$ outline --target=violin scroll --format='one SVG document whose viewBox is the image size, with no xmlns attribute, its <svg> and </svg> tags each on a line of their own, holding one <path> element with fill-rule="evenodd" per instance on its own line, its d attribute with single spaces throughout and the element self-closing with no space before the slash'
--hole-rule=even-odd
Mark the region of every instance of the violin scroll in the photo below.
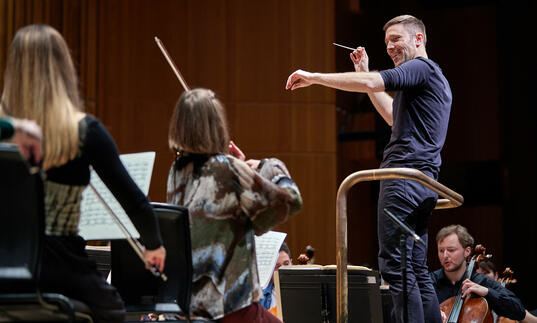
<svg viewBox="0 0 537 323">
<path fill-rule="evenodd" d="M 298 258 L 297 259 L 298 264 L 303 265 L 310 264 L 314 264 L 314 255 L 315 249 L 310 245 L 308 245 L 305 249 L 304 253 L 300 254 Z"/>
<path fill-rule="evenodd" d="M 506 267 L 498 281 L 502 286 L 507 287 L 508 285 L 516 283 L 518 281 L 514 278 L 513 277 L 514 273 L 511 269 L 510 267 Z"/>
</svg>

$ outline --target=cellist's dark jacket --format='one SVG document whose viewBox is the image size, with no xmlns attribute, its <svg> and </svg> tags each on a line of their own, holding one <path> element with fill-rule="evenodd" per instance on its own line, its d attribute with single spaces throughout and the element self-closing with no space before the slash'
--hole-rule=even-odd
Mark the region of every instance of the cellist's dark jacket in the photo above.
<svg viewBox="0 0 537 323">
<path fill-rule="evenodd" d="M 485 297 L 490 308 L 492 310 L 497 314 L 518 321 L 524 319 L 525 315 L 525 309 L 519 299 L 510 291 L 488 276 L 473 272 L 470 280 L 489 289 L 488 293 Z M 437 294 L 438 300 L 441 303 L 451 297 L 456 296 L 461 286 L 464 279 L 461 278 L 459 281 L 454 284 L 445 276 L 443 268 L 436 271 L 429 274 L 430 275 Z"/>
</svg>

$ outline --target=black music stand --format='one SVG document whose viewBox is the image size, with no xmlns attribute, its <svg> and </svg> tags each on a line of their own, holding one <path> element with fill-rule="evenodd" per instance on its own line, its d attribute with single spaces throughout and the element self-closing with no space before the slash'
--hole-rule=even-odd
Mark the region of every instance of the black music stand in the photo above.
<svg viewBox="0 0 537 323">
<path fill-rule="evenodd" d="M 20 154 L 16 145 L 0 143 L 0 209 L 2 220 L 0 227 L 0 321 L 10 320 L 31 322 L 44 321 L 81 321 L 92 322 L 88 309 L 86 305 L 59 294 L 51 293 L 41 293 L 38 287 L 44 229 L 43 185 L 39 173 L 32 174 L 28 163 Z"/>
<path fill-rule="evenodd" d="M 164 271 L 169 279 L 165 282 L 154 276 L 148 271 L 127 242 L 123 240 L 115 240 L 111 242 L 111 267 L 112 283 L 117 289 L 125 302 L 127 313 L 127 320 L 139 320 L 140 314 L 155 313 L 176 313 L 184 315 L 189 320 L 189 312 L 192 280 L 192 260 L 190 236 L 190 224 L 187 208 L 170 204 L 158 203 L 151 203 L 158 219 L 162 237 L 167 253 Z"/>
<path fill-rule="evenodd" d="M 284 323 L 317 323 L 336 322 L 337 317 L 336 274 L 336 267 L 326 266 L 307 266 L 296 265 L 280 267 L 278 271 L 279 286 L 281 298 L 282 315 Z M 365 269 L 354 269 L 349 265 L 348 272 L 348 300 L 349 308 L 348 319 L 350 323 L 364 323 L 369 322 L 374 323 L 383 321 L 380 291 L 380 282 L 378 272 Z"/>
</svg>

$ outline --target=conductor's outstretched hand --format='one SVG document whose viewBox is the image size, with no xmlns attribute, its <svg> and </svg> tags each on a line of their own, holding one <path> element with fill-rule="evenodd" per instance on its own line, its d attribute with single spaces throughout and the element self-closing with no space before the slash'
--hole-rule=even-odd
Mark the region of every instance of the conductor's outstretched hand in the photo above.
<svg viewBox="0 0 537 323">
<path fill-rule="evenodd" d="M 298 88 L 306 87 L 312 85 L 311 79 L 313 74 L 309 72 L 301 70 L 296 70 L 298 71 L 293 72 L 288 78 L 286 85 L 286 90 L 294 90 Z"/>
</svg>

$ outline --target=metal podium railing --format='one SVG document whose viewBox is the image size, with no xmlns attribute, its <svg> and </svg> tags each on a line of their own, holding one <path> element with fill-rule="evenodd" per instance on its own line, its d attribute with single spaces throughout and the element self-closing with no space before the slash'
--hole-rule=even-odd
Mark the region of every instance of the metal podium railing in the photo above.
<svg viewBox="0 0 537 323">
<path fill-rule="evenodd" d="M 352 186 L 360 182 L 391 179 L 408 179 L 416 181 L 436 192 L 443 199 L 438 199 L 435 209 L 446 209 L 461 206 L 464 200 L 461 195 L 453 191 L 429 177 L 419 170 L 407 168 L 386 168 L 382 169 L 378 169 L 359 171 L 350 175 L 343 181 L 339 187 L 337 195 L 336 216 L 336 242 L 337 272 L 336 276 L 337 282 L 337 323 L 348 323 L 348 291 L 347 268 L 347 194 Z"/>
</svg>

